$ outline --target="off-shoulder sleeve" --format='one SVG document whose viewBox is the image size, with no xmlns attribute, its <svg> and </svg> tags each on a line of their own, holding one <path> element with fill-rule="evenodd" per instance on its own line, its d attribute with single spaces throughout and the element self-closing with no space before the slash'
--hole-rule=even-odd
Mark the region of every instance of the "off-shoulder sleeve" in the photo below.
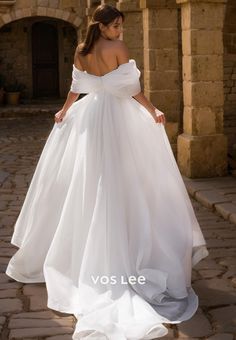
<svg viewBox="0 0 236 340">
<path fill-rule="evenodd" d="M 140 78 L 141 71 L 137 68 L 136 63 L 134 59 L 130 59 L 128 63 L 122 64 L 119 67 L 116 71 L 108 74 L 104 79 L 104 84 L 106 89 L 110 92 L 119 97 L 131 97 L 136 95 L 141 92 L 141 87 L 139 78 Z"/>
<path fill-rule="evenodd" d="M 72 78 L 72 82 L 71 84 L 70 91 L 74 93 L 78 93 L 78 94 L 80 93 L 79 88 L 79 80 L 78 75 L 73 65 Z"/>
</svg>

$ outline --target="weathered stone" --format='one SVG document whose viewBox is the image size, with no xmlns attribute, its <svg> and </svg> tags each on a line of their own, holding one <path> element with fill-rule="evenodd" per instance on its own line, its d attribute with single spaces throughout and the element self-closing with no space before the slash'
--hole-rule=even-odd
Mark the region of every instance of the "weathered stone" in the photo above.
<svg viewBox="0 0 236 340">
<path fill-rule="evenodd" d="M 199 280 L 193 283 L 193 286 L 199 296 L 200 305 L 203 306 L 216 306 L 222 304 L 231 304 L 236 302 L 236 292 L 229 281 L 225 279 L 213 278 L 215 279 L 211 279 Z"/>
<path fill-rule="evenodd" d="M 19 319 L 14 318 L 10 319 L 8 327 L 11 329 L 30 328 L 39 328 L 58 327 L 73 327 L 73 320 L 71 319 L 66 318 L 66 319 L 61 318 L 45 320 L 46 319 L 34 319 L 26 318 L 28 319 L 18 318 Z"/>
<path fill-rule="evenodd" d="M 219 264 L 229 267 L 231 265 L 236 265 L 236 257 L 225 257 L 222 259 L 220 259 Z"/>
<path fill-rule="evenodd" d="M 202 229 L 222 229 L 222 231 L 225 230 L 225 229 L 230 227 L 230 223 L 226 221 L 221 222 L 217 221 L 213 222 L 215 221 L 211 221 L 209 222 L 205 222 L 200 224 Z"/>
<path fill-rule="evenodd" d="M 196 82 L 188 81 L 183 81 L 184 101 L 185 105 L 188 106 L 194 106 L 201 107 L 199 106 L 205 107 L 210 106 L 214 107 L 215 106 L 222 106 L 223 104 L 223 99 L 222 82 L 218 81 L 212 82 L 208 81 L 200 81 Z"/>
<path fill-rule="evenodd" d="M 183 30 L 191 29 L 198 30 L 202 29 L 203 30 L 210 29 L 208 30 L 217 29 L 222 29 L 223 24 L 224 20 L 224 7 L 220 4 L 215 3 L 217 2 L 192 2 L 182 7 L 183 12 L 182 13 L 182 19 L 181 21 Z M 183 1 L 181 0 L 177 0 L 177 4 Z"/>
<path fill-rule="evenodd" d="M 1 283 L 0 286 L 0 290 L 7 289 L 15 289 L 20 288 L 24 285 L 22 283 L 18 282 L 11 282 L 7 283 Z"/>
<path fill-rule="evenodd" d="M 223 52 L 223 46 L 222 35 L 221 31 L 217 30 L 212 30 L 207 32 L 207 35 L 208 39 L 206 39 L 206 32 L 203 30 L 185 30 L 187 31 L 182 31 L 182 37 L 183 51 L 184 55 L 201 55 L 218 54 L 222 54 Z"/>
<path fill-rule="evenodd" d="M 50 327 L 48 328 L 31 328 L 19 329 L 15 329 L 11 330 L 9 336 L 9 340 L 17 338 L 25 338 L 34 337 L 38 336 L 38 337 L 61 334 L 72 334 L 73 332 L 73 328 L 67 327 Z"/>
<path fill-rule="evenodd" d="M 44 284 L 38 283 L 40 284 L 33 284 L 35 285 L 29 284 L 25 285 L 23 288 L 23 294 L 26 295 L 34 296 L 36 295 L 45 296 L 47 295 L 46 288 L 45 284 L 43 283 Z"/>
<path fill-rule="evenodd" d="M 59 4 L 59 0 L 49 0 L 49 7 L 56 8 L 58 8 Z"/>
<path fill-rule="evenodd" d="M 179 335 L 180 338 L 184 338 L 195 337 L 209 336 L 212 332 L 212 328 L 209 321 L 203 313 L 197 312 L 191 319 L 186 322 L 182 322 L 182 323 L 178 325 Z"/>
<path fill-rule="evenodd" d="M 231 213 L 233 214 L 230 214 L 229 218 L 230 222 L 234 223 L 235 225 L 236 223 L 236 213 Z"/>
<path fill-rule="evenodd" d="M 177 143 L 178 149 L 177 155 L 178 163 L 181 173 L 189 177 L 201 177 L 220 176 L 226 174 L 227 163 L 226 159 L 227 149 L 227 141 L 224 135 L 219 134 L 213 135 L 201 136 L 190 136 L 183 133 L 177 137 Z M 223 202 L 228 200 L 226 198 Z"/>
<path fill-rule="evenodd" d="M 71 336 L 67 335 L 62 335 L 60 336 L 56 335 L 58 336 L 47 337 L 46 340 L 71 340 Z"/>
<path fill-rule="evenodd" d="M 207 258 L 201 261 L 194 267 L 196 271 L 197 270 L 223 270 L 224 268 L 220 264 L 216 263 L 216 261 L 212 259 L 209 259 L 207 256 Z"/>
<path fill-rule="evenodd" d="M 11 297 L 15 298 L 17 295 L 17 289 L 8 289 L 4 290 L 0 290 L 0 298 L 11 298 Z M 1 305 L 1 300 L 0 303 Z"/>
<path fill-rule="evenodd" d="M 215 207 L 218 212 L 226 219 L 228 219 L 230 215 L 234 213 L 236 214 L 236 205 L 232 203 L 221 203 L 219 204 L 215 204 Z"/>
<path fill-rule="evenodd" d="M 8 178 L 9 174 L 8 172 L 1 170 L 0 171 L 0 184 L 1 184 Z"/>
<path fill-rule="evenodd" d="M 235 247 L 236 240 L 234 239 L 228 239 L 224 240 L 218 239 L 208 239 L 207 242 L 207 247 L 210 248 L 220 248 Z"/>
<path fill-rule="evenodd" d="M 211 183 L 207 182 L 203 182 L 191 181 L 191 180 L 185 183 L 189 194 L 192 196 L 194 196 L 197 191 L 204 191 L 215 190 L 212 187 Z M 206 215 L 208 218 L 209 214 L 208 211 Z M 215 216 L 212 216 L 212 218 L 215 218 Z"/>
<path fill-rule="evenodd" d="M 233 334 L 221 333 L 219 334 L 217 334 L 212 336 L 206 339 L 209 340 L 233 340 L 234 338 Z"/>
<path fill-rule="evenodd" d="M 30 310 L 35 311 L 40 310 L 47 309 L 47 296 L 45 295 L 39 295 L 41 296 L 35 295 L 37 296 L 30 296 Z"/>
<path fill-rule="evenodd" d="M 189 80 L 196 81 L 220 81 L 222 80 L 222 76 L 221 71 L 223 67 L 223 61 L 221 56 L 219 55 L 193 55 L 191 56 L 183 56 L 183 62 L 185 66 L 183 74 L 183 79 L 187 81 Z"/>
<path fill-rule="evenodd" d="M 236 333 L 236 306 L 226 306 L 228 307 L 224 307 L 210 310 L 209 313 L 212 315 L 213 319 L 214 325 L 217 331 L 220 332 Z"/>
<path fill-rule="evenodd" d="M 221 133 L 223 132 L 222 128 L 223 124 L 223 108 L 207 107 L 200 107 L 184 106 L 184 129 L 185 133 L 192 135 L 198 136 L 205 135 L 210 135 L 216 133 Z"/>
<path fill-rule="evenodd" d="M 5 323 L 6 317 L 2 316 L 0 316 L 0 325 L 3 325 Z"/>
<path fill-rule="evenodd" d="M 12 279 L 4 273 L 0 273 L 0 283 L 5 283 L 11 281 L 12 281 Z"/>
<path fill-rule="evenodd" d="M 206 191 L 200 191 L 196 193 L 196 199 L 198 199 L 202 204 L 208 208 L 214 208 L 212 207 L 218 203 L 229 202 L 231 201 L 226 197 L 225 196 L 220 194 L 215 191 L 209 190 L 210 191 L 204 190 Z"/>
<path fill-rule="evenodd" d="M 48 6 L 48 0 L 38 0 L 38 6 L 40 6 L 44 7 Z"/>
<path fill-rule="evenodd" d="M 21 318 L 25 319 L 29 318 L 30 319 L 51 319 L 56 318 L 56 319 L 61 317 L 69 319 L 73 318 L 73 316 L 68 316 L 68 314 L 66 313 L 61 313 L 56 311 L 46 310 L 48 311 L 30 312 L 26 312 L 14 314 L 13 313 L 12 318 Z"/>
<path fill-rule="evenodd" d="M 223 273 L 225 272 L 222 270 L 211 270 L 205 269 L 207 270 L 199 270 L 199 274 L 200 274 L 202 278 L 211 278 L 216 277 L 222 274 Z"/>
<path fill-rule="evenodd" d="M 0 256 L 12 257 L 15 253 L 16 252 L 16 248 L 12 248 L 14 247 L 10 248 L 0 248 Z"/>
<path fill-rule="evenodd" d="M 19 299 L 15 298 L 11 299 L 10 298 L 6 299 L 1 299 L 0 302 L 0 313 L 15 312 L 22 311 L 22 301 Z"/>
<path fill-rule="evenodd" d="M 225 248 L 215 249 L 211 249 L 210 253 L 208 258 L 216 259 L 217 258 L 227 257 L 236 256 L 236 246 L 235 248 L 231 248 L 227 249 L 229 248 L 223 249 Z M 224 231 L 221 232 L 224 233 Z"/>
</svg>

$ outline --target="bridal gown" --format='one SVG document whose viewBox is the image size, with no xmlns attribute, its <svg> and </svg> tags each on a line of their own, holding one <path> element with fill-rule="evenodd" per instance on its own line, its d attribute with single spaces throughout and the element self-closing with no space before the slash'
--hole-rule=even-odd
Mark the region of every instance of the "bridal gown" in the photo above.
<svg viewBox="0 0 236 340">
<path fill-rule="evenodd" d="M 132 97 L 140 92 L 140 72 L 133 58 L 114 70 L 102 76 L 98 76 L 79 70 L 73 64 L 71 91 L 77 93 L 89 93 L 81 99 L 73 103 L 62 122 L 54 124 L 39 159 L 20 213 L 15 224 L 11 243 L 19 247 L 7 266 L 6 274 L 17 281 L 26 283 L 45 282 L 48 295 L 47 305 L 51 309 L 74 315 L 78 319 L 71 339 L 116 340 L 135 340 L 160 338 L 169 332 L 163 323 L 178 323 L 191 318 L 198 308 L 198 298 L 191 285 L 191 271 L 193 266 L 208 255 L 206 244 L 176 162 L 163 124 L 156 123 L 148 111 Z"/>
</svg>

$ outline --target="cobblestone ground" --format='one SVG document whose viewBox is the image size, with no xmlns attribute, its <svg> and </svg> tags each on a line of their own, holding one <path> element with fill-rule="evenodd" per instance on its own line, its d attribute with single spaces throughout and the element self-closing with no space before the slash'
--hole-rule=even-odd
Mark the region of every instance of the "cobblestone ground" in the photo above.
<svg viewBox="0 0 236 340">
<path fill-rule="evenodd" d="M 6 266 L 10 258 L 18 248 L 10 244 L 14 223 L 20 210 L 38 159 L 47 137 L 54 123 L 52 115 L 45 115 L 44 119 L 38 116 L 21 118 L 0 118 L 1 128 L 0 182 L 1 186 L 0 217 L 1 222 L 0 239 L 0 321 L 1 339 L 56 340 L 70 340 L 76 320 L 72 315 L 58 313 L 47 308 L 47 294 L 44 283 L 32 284 L 25 284 L 14 281 L 5 274 Z M 236 340 L 236 225 L 224 219 L 215 212 L 211 211 L 196 201 L 192 201 L 195 211 L 205 236 L 210 253 L 209 257 L 199 263 L 193 270 L 193 286 L 199 297 L 199 309 L 192 319 L 177 325 L 168 325 L 169 333 L 164 339 L 200 339 L 223 340 Z"/>
</svg>

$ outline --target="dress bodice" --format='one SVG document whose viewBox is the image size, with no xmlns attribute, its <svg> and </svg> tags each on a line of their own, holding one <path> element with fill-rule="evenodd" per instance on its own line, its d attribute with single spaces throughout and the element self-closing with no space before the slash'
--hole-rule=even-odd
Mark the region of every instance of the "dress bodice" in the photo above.
<svg viewBox="0 0 236 340">
<path fill-rule="evenodd" d="M 72 82 L 70 90 L 75 93 L 85 93 L 98 92 L 105 91 L 119 97 L 128 97 L 133 96 L 139 93 L 141 89 L 139 78 L 141 73 L 137 67 L 134 59 L 129 59 L 129 62 L 120 65 L 115 69 L 109 72 L 102 76 L 99 76 L 88 73 L 86 71 L 82 71 L 76 68 L 73 63 Z"/>
</svg>

